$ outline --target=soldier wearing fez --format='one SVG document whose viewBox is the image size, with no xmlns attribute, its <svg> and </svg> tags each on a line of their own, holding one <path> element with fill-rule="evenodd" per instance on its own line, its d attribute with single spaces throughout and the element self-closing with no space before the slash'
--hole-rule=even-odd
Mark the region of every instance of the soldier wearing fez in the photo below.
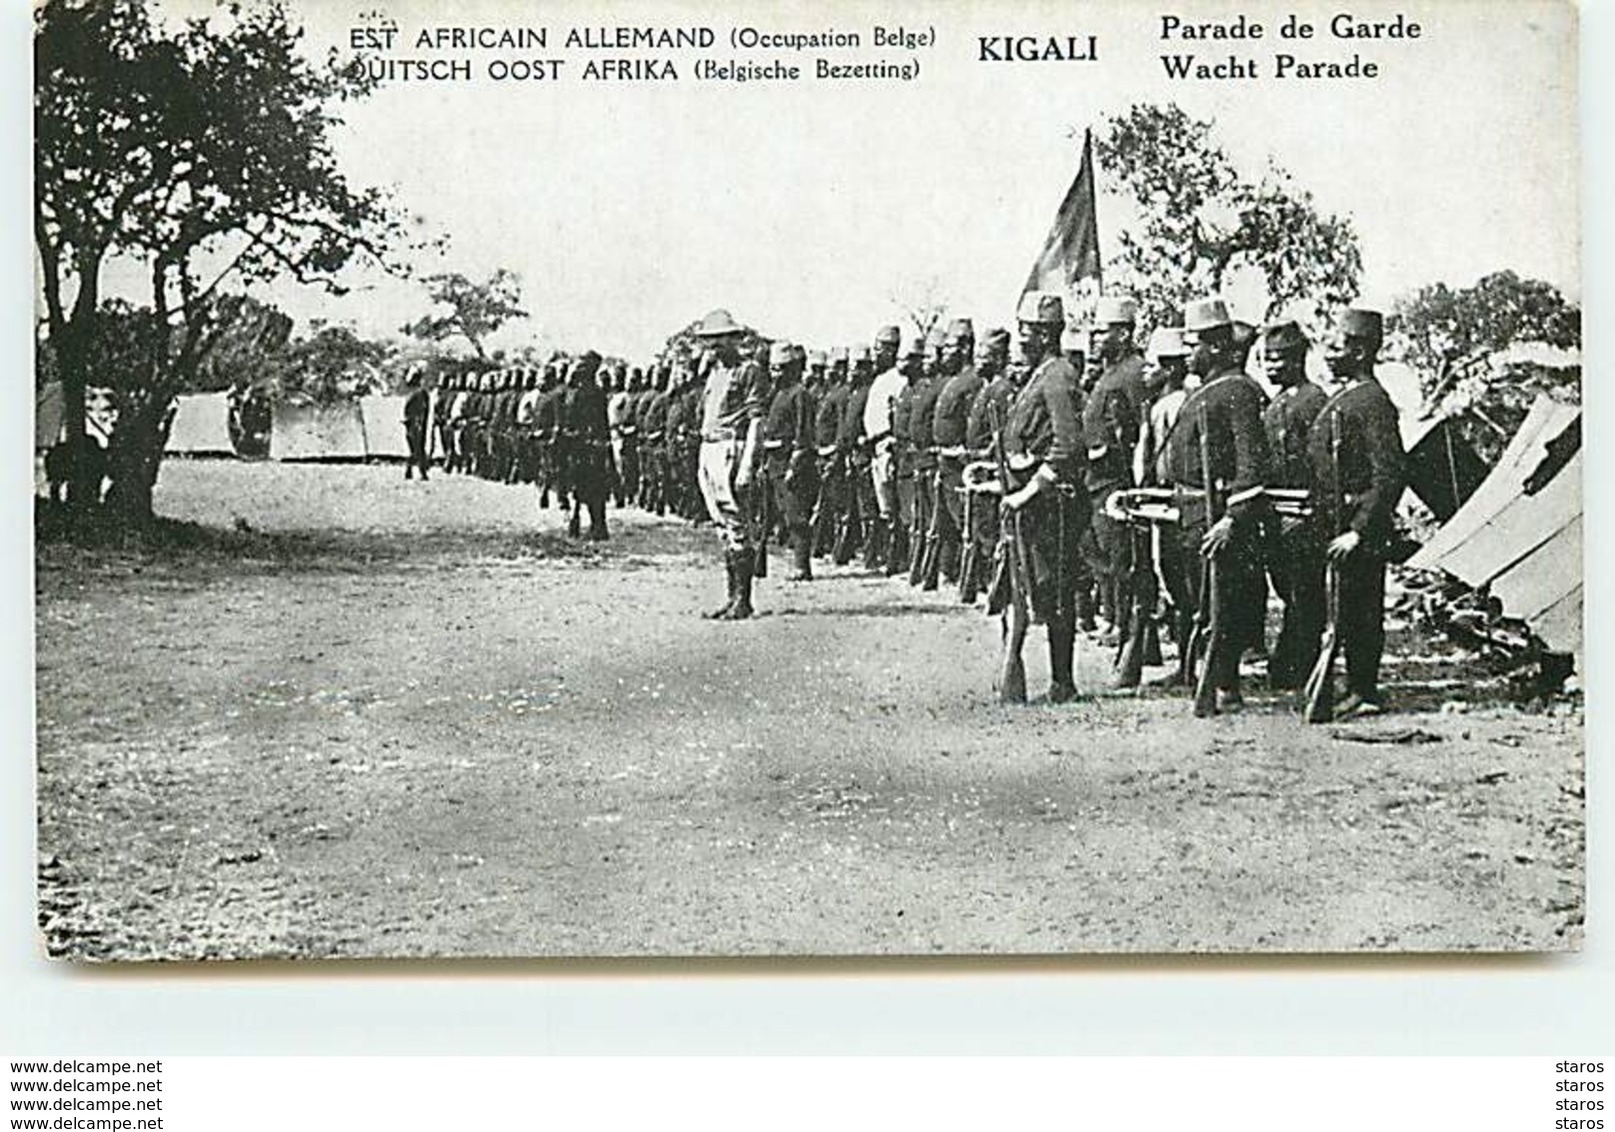
<svg viewBox="0 0 1615 1132">
<path fill-rule="evenodd" d="M 562 424 L 573 495 L 573 509 L 568 531 L 573 538 L 580 534 L 580 510 L 587 509 L 589 517 L 588 539 L 595 542 L 607 540 L 606 505 L 611 476 L 610 432 L 608 423 L 606 393 L 595 381 L 601 358 L 591 349 L 574 361 L 568 375 L 566 393 L 562 411 Z"/>
<path fill-rule="evenodd" d="M 891 423 L 894 496 L 894 527 L 889 552 L 887 573 L 895 575 L 907 571 L 914 560 L 913 540 L 915 536 L 917 494 L 912 436 L 912 407 L 922 375 L 924 340 L 911 336 L 899 359 L 897 369 L 904 382 L 892 400 Z"/>
<path fill-rule="evenodd" d="M 1393 510 L 1408 480 L 1396 409 L 1374 373 L 1383 337 L 1383 318 L 1377 311 L 1346 309 L 1325 354 L 1330 370 L 1343 386 L 1319 410 L 1307 439 L 1307 455 L 1311 470 L 1315 520 L 1319 525 L 1319 539 L 1339 581 L 1336 631 L 1345 660 L 1347 697 L 1335 706 L 1335 719 L 1377 713 L 1385 707 L 1377 684 L 1384 645 L 1384 605 L 1386 554 L 1393 531 Z"/>
<path fill-rule="evenodd" d="M 893 412 L 899 394 L 906 388 L 907 379 L 897 364 L 901 333 L 896 326 L 887 326 L 877 333 L 874 346 L 875 377 L 870 385 L 863 416 L 863 433 L 870 456 L 870 476 L 876 515 L 874 519 L 876 530 L 873 540 L 884 573 L 890 577 L 906 564 L 907 529 L 900 525 L 896 493 L 896 472 Z"/>
<path fill-rule="evenodd" d="M 938 584 L 936 570 L 939 564 L 937 553 L 938 526 L 936 486 L 937 456 L 933 432 L 935 406 L 946 378 L 940 371 L 943 357 L 944 332 L 942 326 L 933 326 L 926 338 L 920 381 L 916 384 L 911 402 L 908 426 L 915 486 L 915 511 L 910 543 L 910 581 L 926 590 L 935 590 Z"/>
<path fill-rule="evenodd" d="M 1143 360 L 1134 343 L 1136 304 L 1130 297 L 1102 296 L 1096 306 L 1092 341 L 1097 360 L 1098 377 L 1086 398 L 1083 423 L 1088 462 L 1088 489 L 1094 512 L 1089 539 L 1085 540 L 1086 559 L 1098 586 L 1100 611 L 1112 625 L 1104 644 L 1115 644 L 1127 621 L 1125 580 L 1130 568 L 1131 541 L 1126 524 L 1104 513 L 1103 504 L 1112 492 L 1132 486 L 1132 456 L 1139 437 L 1144 407 Z"/>
<path fill-rule="evenodd" d="M 431 393 L 424 383 L 422 368 L 416 365 L 409 373 L 406 384 L 407 394 L 403 409 L 403 420 L 409 454 L 405 469 L 405 480 L 410 479 L 417 468 L 424 483 L 428 478 L 429 464 L 427 453 Z"/>
<path fill-rule="evenodd" d="M 1268 678 L 1272 690 L 1295 690 L 1316 661 L 1325 619 L 1324 562 L 1314 525 L 1297 516 L 1276 516 L 1268 534 L 1267 572 L 1283 607 L 1280 633 L 1269 657 Z M 1266 380 L 1278 390 L 1263 415 L 1271 460 L 1268 486 L 1280 489 L 1309 490 L 1313 479 L 1307 451 L 1312 425 L 1328 398 L 1306 375 L 1306 359 L 1311 343 L 1293 320 L 1270 325 L 1261 336 L 1261 361 Z"/>
<path fill-rule="evenodd" d="M 812 544 L 811 515 L 819 488 L 814 446 L 814 403 L 802 379 L 807 354 L 799 347 L 776 341 L 769 351 L 769 373 L 772 390 L 764 431 L 764 447 L 773 498 L 783 520 L 793 558 L 793 570 L 787 580 L 810 581 Z"/>
<path fill-rule="evenodd" d="M 1089 501 L 1085 492 L 1086 454 L 1081 425 L 1083 406 L 1079 373 L 1059 352 L 1064 313 L 1060 296 L 1033 292 L 1023 298 L 1019 315 L 1020 349 L 1030 376 L 1011 406 L 1001 439 L 1011 479 L 1002 503 L 1007 512 L 1024 514 L 1032 593 L 1027 595 L 1034 619 L 1047 625 L 1051 682 L 1049 702 L 1067 702 L 1077 695 L 1074 677 L 1075 608 L 1079 557 L 1077 543 L 1089 520 Z"/>
<path fill-rule="evenodd" d="M 992 430 L 992 420 L 1005 418 L 1018 390 L 1016 375 L 1020 368 L 1009 365 L 1009 333 L 1000 327 L 988 332 L 977 348 L 975 367 L 981 377 L 981 385 L 971 402 L 966 421 L 964 442 L 970 461 L 995 463 L 997 439 Z M 961 599 L 971 601 L 986 586 L 988 569 L 999 537 L 998 509 L 979 491 L 970 504 L 970 523 L 964 537 L 974 544 L 974 551 L 966 556 L 975 574 L 961 579 Z"/>
<path fill-rule="evenodd" d="M 968 318 L 957 318 L 950 323 L 944 345 L 944 378 L 933 409 L 932 437 L 937 450 L 937 496 L 938 569 L 942 578 L 950 582 L 958 581 L 965 535 L 965 508 L 962 493 L 964 467 L 968 460 L 966 437 L 969 410 L 983 382 L 974 360 L 975 337 L 973 325 Z"/>
<path fill-rule="evenodd" d="M 816 398 L 814 435 L 819 487 L 819 496 L 815 506 L 814 539 L 814 555 L 824 555 L 833 549 L 838 523 L 846 503 L 845 467 L 839 455 L 838 434 L 848 392 L 846 384 L 848 352 L 843 346 L 831 349 L 821 391 Z"/>
<path fill-rule="evenodd" d="M 1171 483 L 1178 489 L 1180 516 L 1176 560 L 1199 623 L 1210 626 L 1202 659 L 1215 700 L 1197 711 L 1237 710 L 1241 705 L 1239 655 L 1258 630 L 1253 627 L 1265 611 L 1249 607 L 1250 575 L 1260 568 L 1268 458 L 1260 392 L 1238 367 L 1243 356 L 1224 302 L 1215 298 L 1190 302 L 1185 309 L 1184 342 L 1191 350 L 1190 368 L 1201 377 L 1201 384 L 1187 397 L 1166 448 Z M 1196 554 L 1210 565 L 1196 569 Z"/>
<path fill-rule="evenodd" d="M 701 363 L 704 379 L 699 408 L 699 485 L 708 513 L 724 542 L 728 592 L 726 604 L 706 614 L 710 619 L 743 620 L 752 616 L 752 582 L 755 566 L 752 525 L 753 488 L 762 450 L 762 435 L 767 402 L 766 376 L 756 362 L 742 359 L 739 345 L 743 330 L 725 310 L 714 310 L 697 325 L 694 334 L 706 348 Z"/>
</svg>

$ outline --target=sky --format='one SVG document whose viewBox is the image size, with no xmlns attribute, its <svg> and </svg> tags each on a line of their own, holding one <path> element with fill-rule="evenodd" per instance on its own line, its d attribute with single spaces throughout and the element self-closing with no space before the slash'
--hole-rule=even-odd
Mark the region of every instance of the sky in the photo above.
<svg viewBox="0 0 1615 1132">
<path fill-rule="evenodd" d="M 1176 102 L 1193 116 L 1215 121 L 1215 137 L 1252 177 L 1272 161 L 1290 171 L 1323 210 L 1351 217 L 1363 251 L 1362 303 L 1379 307 L 1430 281 L 1462 286 L 1506 267 L 1580 295 L 1574 10 L 1562 3 L 1450 1 L 1348 7 L 1365 21 L 1405 12 L 1424 29 L 1419 40 L 1349 42 L 1322 37 L 1296 48 L 1274 34 L 1290 11 L 1324 25 L 1342 4 L 1194 4 L 1195 19 L 1228 20 L 1241 10 L 1269 27 L 1259 43 L 1162 41 L 1160 15 L 1189 5 L 941 3 L 906 5 L 902 24 L 935 33 L 936 45 L 890 55 L 866 47 L 856 57 L 919 59 L 917 82 L 696 83 L 689 64 L 703 55 L 763 62 L 777 55 L 810 70 L 815 52 L 729 50 L 731 27 L 794 32 L 893 28 L 894 5 L 708 5 L 474 1 L 449 7 L 424 0 L 305 0 L 297 5 L 312 49 L 347 48 L 350 30 L 382 11 L 410 38 L 436 24 L 548 27 L 549 50 L 473 53 L 475 82 L 393 84 L 346 110 L 337 153 L 355 182 L 390 186 L 399 206 L 448 239 L 446 252 L 421 256 L 416 271 L 518 272 L 530 318 L 502 330 L 494 344 L 596 349 L 637 359 L 650 356 L 671 333 L 718 305 L 766 333 L 821 346 L 867 341 L 878 325 L 901 321 L 903 303 L 933 290 L 979 326 L 1005 324 L 1077 164 L 1082 131 L 1138 102 Z M 491 57 L 567 56 L 574 75 L 588 56 L 660 54 L 561 50 L 568 27 L 710 25 L 720 39 L 713 51 L 679 54 L 680 83 L 493 82 L 480 74 Z M 287 283 L 257 290 L 297 318 L 347 322 L 366 335 L 389 335 L 430 307 L 421 283 L 356 273 L 354 293 L 339 299 Z M 1379 79 L 1200 83 L 1167 80 L 1158 57 L 1166 50 L 1223 59 L 1231 52 L 1268 59 L 1276 51 L 1346 61 L 1356 52 L 1381 64 Z M 979 34 L 1097 35 L 1098 63 L 977 63 Z M 1109 197 L 1099 207 L 1100 248 L 1110 257 L 1126 209 Z M 1259 319 L 1262 295 L 1230 294 L 1238 315 Z"/>
</svg>

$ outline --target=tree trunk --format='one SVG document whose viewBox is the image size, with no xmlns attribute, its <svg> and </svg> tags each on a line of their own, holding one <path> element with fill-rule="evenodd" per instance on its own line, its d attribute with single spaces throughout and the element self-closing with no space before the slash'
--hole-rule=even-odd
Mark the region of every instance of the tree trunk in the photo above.
<svg viewBox="0 0 1615 1132">
<path fill-rule="evenodd" d="M 153 495 L 168 434 L 170 397 L 166 395 L 139 394 L 129 396 L 120 411 L 109 449 L 107 475 L 111 482 L 105 501 L 108 517 L 116 521 L 142 525 L 154 518 Z"/>
</svg>

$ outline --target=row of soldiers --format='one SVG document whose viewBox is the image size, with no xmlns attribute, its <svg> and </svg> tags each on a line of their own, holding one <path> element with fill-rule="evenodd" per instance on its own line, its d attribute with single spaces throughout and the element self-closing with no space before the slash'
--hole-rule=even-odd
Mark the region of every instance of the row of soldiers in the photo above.
<svg viewBox="0 0 1615 1132">
<path fill-rule="evenodd" d="M 1339 388 L 1328 394 L 1307 376 L 1308 338 L 1293 321 L 1257 329 L 1234 321 L 1214 297 L 1187 304 L 1180 327 L 1158 327 L 1140 352 L 1135 302 L 1123 296 L 1101 297 L 1091 331 L 1072 333 L 1059 296 L 1032 293 L 1018 312 L 1018 359 L 1006 330 L 992 330 L 977 344 L 970 321 L 957 318 L 939 334 L 903 344 L 894 327 L 879 331 L 871 348 L 830 353 L 822 369 L 802 348 L 775 341 L 763 360 L 741 354 L 741 327 L 717 310 L 695 329 L 706 350 L 698 367 L 700 447 L 694 465 L 709 516 L 725 539 L 728 598 L 712 615 L 733 620 L 752 615 L 751 582 L 766 566 L 767 541 L 782 534 L 791 545 L 795 579 L 811 579 L 814 556 L 863 554 L 866 565 L 933 589 L 945 578 L 970 602 L 987 590 L 989 610 L 1024 609 L 1047 628 L 1053 702 L 1076 696 L 1074 645 L 1079 626 L 1117 647 L 1149 638 L 1163 588 L 1171 605 L 1160 616 L 1181 660 L 1170 680 L 1185 681 L 1198 662 L 1201 715 L 1241 706 L 1241 657 L 1265 644 L 1268 584 L 1283 603 L 1282 625 L 1267 668 L 1274 689 L 1294 688 L 1313 670 L 1328 622 L 1345 658 L 1346 696 L 1328 713 L 1335 718 L 1379 712 L 1385 571 L 1394 507 L 1407 480 L 1395 409 L 1373 374 L 1384 326 L 1377 311 L 1345 310 L 1324 356 Z M 1256 345 L 1273 397 L 1245 371 Z"/>
</svg>

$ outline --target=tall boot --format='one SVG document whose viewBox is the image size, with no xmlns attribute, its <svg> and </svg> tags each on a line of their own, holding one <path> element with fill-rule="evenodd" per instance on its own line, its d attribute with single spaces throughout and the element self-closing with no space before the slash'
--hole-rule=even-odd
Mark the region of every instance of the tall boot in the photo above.
<svg viewBox="0 0 1615 1132">
<path fill-rule="evenodd" d="M 879 570 L 883 565 L 886 540 L 887 523 L 885 519 L 877 517 L 870 520 L 867 528 L 864 550 L 864 568 L 871 571 Z"/>
<path fill-rule="evenodd" d="M 1051 685 L 1048 700 L 1052 703 L 1065 703 L 1075 698 L 1077 694 L 1074 678 L 1074 657 L 1075 631 L 1073 614 L 1068 612 L 1050 619 L 1047 630 Z"/>
<path fill-rule="evenodd" d="M 727 599 L 724 605 L 703 614 L 704 618 L 713 620 L 728 619 L 737 602 L 739 589 L 738 579 L 739 561 L 740 555 L 733 551 L 725 551 L 725 563 L 727 583 Z"/>
<path fill-rule="evenodd" d="M 906 527 L 893 519 L 888 528 L 885 555 L 884 574 L 888 577 L 896 576 L 907 569 L 908 557 L 908 540 Z"/>
<path fill-rule="evenodd" d="M 753 553 L 748 549 L 734 553 L 734 570 L 735 598 L 728 611 L 722 615 L 725 620 L 741 620 L 750 618 L 754 612 L 751 599 Z"/>
</svg>

